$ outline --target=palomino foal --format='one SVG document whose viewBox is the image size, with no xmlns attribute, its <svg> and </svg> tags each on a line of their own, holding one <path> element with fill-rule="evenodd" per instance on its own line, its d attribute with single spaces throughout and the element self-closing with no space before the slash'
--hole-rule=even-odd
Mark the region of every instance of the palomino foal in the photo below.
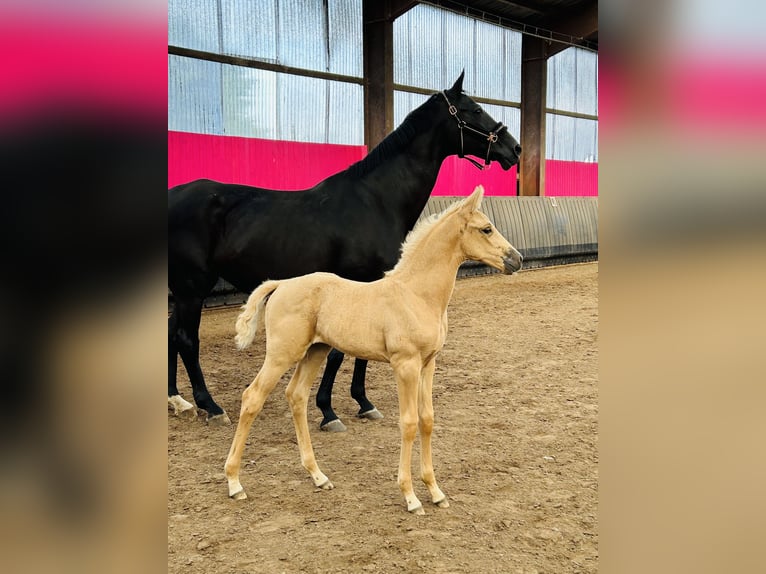
<svg viewBox="0 0 766 574">
<path fill-rule="evenodd" d="M 225 465 L 229 496 L 236 499 L 247 498 L 239 479 L 240 464 L 248 432 L 268 396 L 282 376 L 292 365 L 299 363 L 286 391 L 295 427 L 302 463 L 318 487 L 329 490 L 334 486 L 317 465 L 310 438 L 307 419 L 307 404 L 311 386 L 324 359 L 332 347 L 352 356 L 391 363 L 397 385 L 400 410 L 401 450 L 398 473 L 398 483 L 411 513 L 424 514 L 422 504 L 414 493 L 410 471 L 413 442 L 419 428 L 421 439 L 421 476 L 435 505 L 446 508 L 449 501 L 436 483 L 432 464 L 431 439 L 433 425 L 432 386 L 436 356 L 443 346 L 447 332 L 447 307 L 453 291 L 459 264 L 469 259 L 481 261 L 510 275 L 521 268 L 522 257 L 479 210 L 484 188 L 478 186 L 470 196 L 417 226 L 403 243 L 401 261 L 380 280 L 370 283 L 355 282 L 327 273 L 316 273 L 286 280 L 265 282 L 252 293 L 236 323 L 236 342 L 240 349 L 249 345 L 260 328 L 266 327 L 266 356 L 260 372 L 243 393 L 239 422 Z"/>
</svg>

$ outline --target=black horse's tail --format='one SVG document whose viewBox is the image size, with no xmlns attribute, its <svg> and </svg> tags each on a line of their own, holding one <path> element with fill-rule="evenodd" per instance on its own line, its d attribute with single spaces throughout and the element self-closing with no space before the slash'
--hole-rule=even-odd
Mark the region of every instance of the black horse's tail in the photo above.
<svg viewBox="0 0 766 574">
<path fill-rule="evenodd" d="M 279 281 L 266 281 L 251 293 L 246 303 L 242 308 L 243 310 L 238 317 L 236 323 L 236 332 L 235 341 L 238 349 L 242 350 L 251 344 L 257 332 L 263 328 L 265 323 L 264 312 L 267 299 L 277 288 L 281 282 Z"/>
</svg>

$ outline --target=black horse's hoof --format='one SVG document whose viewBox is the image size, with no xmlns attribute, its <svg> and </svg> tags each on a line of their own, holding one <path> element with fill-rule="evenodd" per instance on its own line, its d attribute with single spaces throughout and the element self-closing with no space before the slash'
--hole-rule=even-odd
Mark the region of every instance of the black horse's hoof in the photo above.
<svg viewBox="0 0 766 574">
<path fill-rule="evenodd" d="M 363 412 L 358 413 L 356 417 L 371 420 L 378 420 L 384 418 L 382 414 L 377 408 L 372 408 L 374 409 Z"/>
<path fill-rule="evenodd" d="M 335 419 L 327 423 L 320 425 L 320 430 L 330 432 L 343 432 L 347 431 L 347 427 L 339 419 Z"/>
</svg>

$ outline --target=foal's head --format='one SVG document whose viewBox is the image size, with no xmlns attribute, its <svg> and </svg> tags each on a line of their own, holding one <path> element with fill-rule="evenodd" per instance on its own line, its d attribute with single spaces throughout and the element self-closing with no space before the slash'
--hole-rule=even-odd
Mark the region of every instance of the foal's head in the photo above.
<svg viewBox="0 0 766 574">
<path fill-rule="evenodd" d="M 460 237 L 461 246 L 465 255 L 468 259 L 480 261 L 507 274 L 511 274 L 520 269 L 522 265 L 522 256 L 502 235 L 485 215 L 479 210 L 484 191 L 482 186 L 477 186 L 472 194 L 464 200 L 457 214 L 463 221 Z"/>
</svg>

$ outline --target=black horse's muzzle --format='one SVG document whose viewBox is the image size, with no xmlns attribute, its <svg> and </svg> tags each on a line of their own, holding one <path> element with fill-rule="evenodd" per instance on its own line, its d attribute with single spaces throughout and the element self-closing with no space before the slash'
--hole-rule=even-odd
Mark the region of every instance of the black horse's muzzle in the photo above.
<svg viewBox="0 0 766 574">
<path fill-rule="evenodd" d="M 497 160 L 505 172 L 511 168 L 519 163 L 522 149 L 520 145 L 512 135 L 506 129 L 501 134 L 497 145 L 494 151 L 492 159 Z"/>
<path fill-rule="evenodd" d="M 512 274 L 518 271 L 522 268 L 523 257 L 517 250 L 511 247 L 509 251 L 505 254 L 503 258 L 504 266 L 503 274 Z"/>
</svg>

